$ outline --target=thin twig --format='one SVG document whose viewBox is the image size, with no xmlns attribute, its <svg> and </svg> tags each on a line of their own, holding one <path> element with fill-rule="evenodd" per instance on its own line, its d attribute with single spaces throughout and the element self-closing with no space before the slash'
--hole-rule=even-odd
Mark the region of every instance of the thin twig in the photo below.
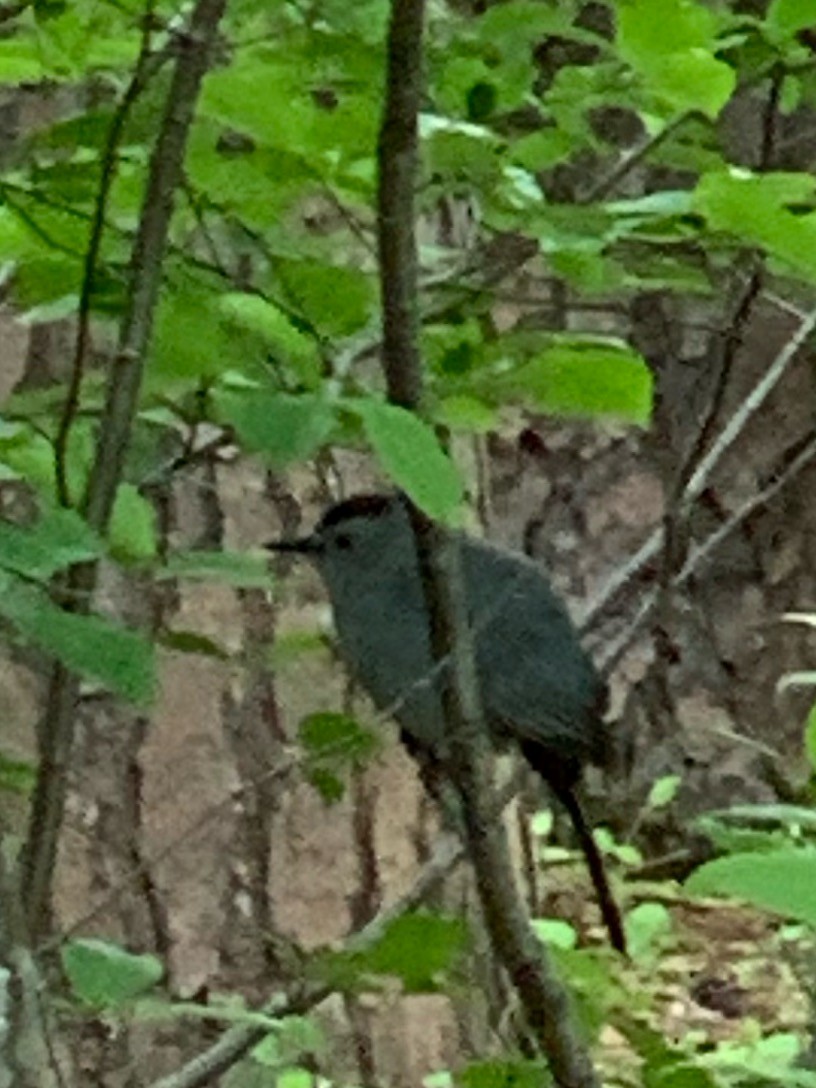
<svg viewBox="0 0 816 1088">
<path fill-rule="evenodd" d="M 343 952 L 360 952 L 377 942 L 390 924 L 425 901 L 463 856 L 462 846 L 455 837 L 445 834 L 440 837 L 431 856 L 422 868 L 410 889 L 394 903 L 383 909 L 363 928 L 344 942 Z M 199 1088 L 229 1069 L 268 1033 L 264 1027 L 249 1025 L 230 1029 L 214 1044 L 174 1073 L 155 1082 L 149 1088 Z M 331 994 L 331 986 L 306 983 L 274 998 L 263 1007 L 263 1012 L 279 1018 L 297 1014 L 303 1015 Z"/>
<path fill-rule="evenodd" d="M 722 525 L 699 545 L 692 548 L 683 566 L 673 579 L 672 586 L 676 588 L 683 586 L 700 567 L 742 523 L 765 506 L 789 483 L 816 459 L 816 438 L 811 437 L 787 465 L 775 473 L 771 483 L 749 499 Z M 640 632 L 650 620 L 658 601 L 658 593 L 654 591 L 642 601 L 636 614 L 611 644 L 607 643 L 597 663 L 603 675 L 608 676 Z"/>
<path fill-rule="evenodd" d="M 118 350 L 110 368 L 106 400 L 83 511 L 91 527 L 104 536 L 117 492 L 137 406 L 158 293 L 176 189 L 180 178 L 185 147 L 198 96 L 227 0 L 198 0 L 177 58 L 156 142 L 151 155 L 143 206 L 131 257 L 129 294 L 120 329 Z M 51 673 L 46 714 L 39 732 L 39 771 L 32 802 L 23 872 L 23 892 L 32 938 L 35 944 L 48 927 L 54 866 L 63 813 L 77 714 L 79 681 L 59 662 Z M 96 565 L 91 563 L 72 568 L 66 579 L 67 589 L 91 596 L 96 584 Z"/>
<path fill-rule="evenodd" d="M 91 305 L 97 268 L 105 226 L 106 211 L 118 163 L 118 150 L 126 122 L 132 108 L 151 80 L 171 54 L 168 46 L 155 55 L 152 51 L 151 16 L 156 0 L 148 0 L 143 26 L 141 46 L 132 77 L 112 118 L 100 159 L 100 180 L 94 203 L 90 234 L 83 264 L 83 273 L 79 299 L 76 337 L 66 396 L 54 444 L 54 457 L 57 499 L 64 508 L 71 505 L 67 474 L 67 455 L 70 432 L 79 409 L 80 391 L 90 344 Z"/>
<path fill-rule="evenodd" d="M 692 502 L 701 496 L 718 465 L 776 387 L 816 327 L 816 308 L 808 313 L 800 315 L 800 326 L 780 350 L 764 374 L 731 418 L 698 465 L 687 486 L 683 501 Z M 663 541 L 663 527 L 655 529 L 637 551 L 622 567 L 615 571 L 588 606 L 580 624 L 581 635 L 586 634 L 596 625 L 625 587 L 659 556 Z"/>
<path fill-rule="evenodd" d="M 694 112 L 681 114 L 665 125 L 659 132 L 645 140 L 637 147 L 623 157 L 613 170 L 588 190 L 578 201 L 582 204 L 588 204 L 599 200 L 611 193 L 624 178 L 681 126 L 694 117 L 702 118 L 702 115 Z"/>
</svg>

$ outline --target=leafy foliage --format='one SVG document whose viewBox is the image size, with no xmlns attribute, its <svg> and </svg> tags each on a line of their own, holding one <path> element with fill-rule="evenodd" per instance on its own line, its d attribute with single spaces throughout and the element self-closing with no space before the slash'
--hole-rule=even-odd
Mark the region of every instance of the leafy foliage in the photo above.
<svg viewBox="0 0 816 1088">
<path fill-rule="evenodd" d="M 76 996 L 84 1003 L 96 1009 L 118 1008 L 154 988 L 164 975 L 164 968 L 156 957 L 148 955 L 134 955 L 115 945 L 102 940 L 86 938 L 68 943 L 62 950 L 62 966 Z"/>
<path fill-rule="evenodd" d="M 299 739 L 306 755 L 305 774 L 327 802 L 339 801 L 344 796 L 345 790 L 341 775 L 351 769 L 364 766 L 378 748 L 377 738 L 372 732 L 361 727 L 356 720 L 344 714 L 324 712 L 311 715 L 301 721 L 299 728 Z"/>
<path fill-rule="evenodd" d="M 686 886 L 690 892 L 700 894 L 724 894 L 748 900 L 763 908 L 816 926 L 816 850 L 779 849 L 765 853 L 756 852 L 730 855 L 702 865 L 688 880 Z"/>
<path fill-rule="evenodd" d="M 331 978 L 340 988 L 354 990 L 371 984 L 371 976 L 392 976 L 398 978 L 407 993 L 437 992 L 460 960 L 467 946 L 467 935 L 463 920 L 422 911 L 406 913 L 389 923 L 377 940 L 363 951 L 346 952 L 326 955 L 318 965 L 321 974 Z"/>
<path fill-rule="evenodd" d="M 455 524 L 467 486 L 448 436 L 483 435 L 544 413 L 648 427 L 655 393 L 652 368 L 608 316 L 655 291 L 714 304 L 737 254 L 768 260 L 780 291 L 808 292 L 816 281 L 816 198 L 812 173 L 739 156 L 726 136 L 730 107 L 758 106 L 770 85 L 779 112 L 792 115 L 816 102 L 811 0 L 778 0 L 751 6 L 688 0 L 533 0 L 429 6 L 426 95 L 421 125 L 421 346 L 428 379 L 424 419 L 386 402 L 371 364 L 380 340 L 375 230 L 376 150 L 382 91 L 387 0 L 305 4 L 233 0 L 190 136 L 144 381 L 109 528 L 95 534 L 82 514 L 106 412 L 105 373 L 95 356 L 78 377 L 78 411 L 66 416 L 67 369 L 8 395 L 0 422 L 0 488 L 27 498 L 36 514 L 0 520 L 0 615 L 8 642 L 29 644 L 126 699 L 145 706 L 156 693 L 155 646 L 227 658 L 217 642 L 194 630 L 163 630 L 148 638 L 65 597 L 66 573 L 79 563 L 114 564 L 118 574 L 267 591 L 273 586 L 265 557 L 244 552 L 167 549 L 153 503 L 156 489 L 199 458 L 213 435 L 276 472 L 324 454 L 334 444 L 372 451 L 383 473 L 435 518 Z M 77 317 L 84 290 L 100 345 L 122 317 L 130 285 L 131 248 L 167 77 L 162 50 L 177 51 L 179 5 L 159 0 L 150 14 L 155 69 L 125 109 L 122 96 L 145 38 L 140 5 L 40 0 L 3 13 L 0 83 L 12 97 L 35 88 L 58 93 L 0 165 L 0 250 L 10 269 L 2 283 L 17 317 L 34 329 Z M 574 927 L 543 918 L 536 925 L 574 989 L 588 1031 L 612 1020 L 642 1059 L 643 1083 L 653 1088 L 774 1083 L 813 1084 L 795 1065 L 796 1040 L 787 1033 L 693 1058 L 621 1011 L 627 1002 L 607 965 L 580 948 Z M 689 893 L 728 894 L 814 926 L 813 811 L 778 806 L 748 822 L 712 813 L 703 829 L 725 855 L 702 867 L 686 885 Z M 334 977 L 358 989 L 372 976 L 397 975 L 407 991 L 434 990 L 451 978 L 467 939 L 460 921 L 413 913 L 393 923 L 372 950 L 333 959 Z M 87 939 L 66 945 L 62 962 L 76 997 L 95 1010 L 120 1008 L 160 981 L 159 961 Z M 370 760 L 377 743 L 352 717 L 324 712 L 302 721 L 299 736 L 307 776 L 328 801 L 342 797 L 344 777 Z M 253 1056 L 276 1083 L 299 1088 L 316 1044 L 303 1025 L 299 1044 L 278 1024 Z M 646 901 L 627 914 L 626 925 L 635 964 L 649 965 L 673 937 L 672 919 L 663 904 Z M 472 1088 L 542 1083 L 540 1066 L 510 1057 L 471 1066 L 458 1079 Z M 0 786 L 26 793 L 37 770 L 26 761 L 1 758 Z M 668 774 L 654 784 L 644 807 L 652 813 L 673 804 L 681 781 Z M 599 847 L 625 866 L 642 861 L 636 848 L 601 831 Z M 93 221 L 100 212 L 106 226 L 92 276 L 84 268 Z M 69 509 L 58 502 L 58 449 L 63 426 L 62 470 Z M 810 715 L 806 752 L 816 765 L 816 723 Z M 98 207 L 101 179 L 114 177 L 107 205 Z M 783 683 L 813 683 L 814 673 L 803 670 Z"/>
<path fill-rule="evenodd" d="M 156 681 L 153 643 L 144 636 L 96 616 L 78 615 L 62 609 L 52 603 L 46 593 L 25 582 L 0 572 L 0 615 L 10 622 L 15 633 L 23 639 L 52 654 L 72 670 L 100 682 L 125 698 L 144 705 L 150 703 L 155 695 Z"/>
</svg>

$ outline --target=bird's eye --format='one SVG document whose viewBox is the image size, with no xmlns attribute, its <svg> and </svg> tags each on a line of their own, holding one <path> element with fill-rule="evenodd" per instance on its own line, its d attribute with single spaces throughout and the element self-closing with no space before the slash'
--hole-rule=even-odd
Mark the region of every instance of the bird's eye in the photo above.
<svg viewBox="0 0 816 1088">
<path fill-rule="evenodd" d="M 352 538 L 347 534 L 340 534 L 335 537 L 335 544 L 338 550 L 343 550 L 343 551 L 351 549 L 352 545 Z"/>
</svg>

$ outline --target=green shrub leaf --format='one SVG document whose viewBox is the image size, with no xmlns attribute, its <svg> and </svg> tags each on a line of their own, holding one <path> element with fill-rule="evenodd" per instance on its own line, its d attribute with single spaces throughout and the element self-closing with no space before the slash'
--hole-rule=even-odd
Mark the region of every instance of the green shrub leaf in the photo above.
<svg viewBox="0 0 816 1088">
<path fill-rule="evenodd" d="M 362 420 L 364 431 L 383 467 L 394 482 L 430 517 L 449 524 L 455 523 L 463 497 L 462 482 L 456 467 L 442 447 L 433 429 L 415 414 L 397 406 L 371 398 L 345 402 L 346 406 Z"/>
<path fill-rule="evenodd" d="M 74 993 L 82 1002 L 97 1009 L 116 1008 L 128 1003 L 153 988 L 162 978 L 164 971 L 161 961 L 151 955 L 134 955 L 111 943 L 97 939 L 83 939 L 70 942 L 62 948 L 62 964 Z"/>
<path fill-rule="evenodd" d="M 149 703 L 155 695 L 156 681 L 154 648 L 149 640 L 140 634 L 97 616 L 70 613 L 54 605 L 43 592 L 8 575 L 0 578 L 0 612 L 24 639 L 55 657 L 71 670 L 81 675 L 98 681 L 115 693 L 132 702 L 142 705 Z"/>
<path fill-rule="evenodd" d="M 787 848 L 764 853 L 743 853 L 717 859 L 702 866 L 686 881 L 685 887 L 689 892 L 699 895 L 725 895 L 741 898 L 762 909 L 816 926 L 816 850 Z"/>
</svg>

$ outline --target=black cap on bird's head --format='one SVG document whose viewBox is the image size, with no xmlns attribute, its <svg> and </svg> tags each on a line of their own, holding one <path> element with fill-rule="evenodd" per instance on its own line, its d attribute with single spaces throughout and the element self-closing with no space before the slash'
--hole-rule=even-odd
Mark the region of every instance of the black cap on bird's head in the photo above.
<svg viewBox="0 0 816 1088">
<path fill-rule="evenodd" d="M 263 547 L 278 553 L 292 553 L 316 557 L 323 551 L 327 537 L 332 531 L 360 519 L 376 520 L 394 509 L 395 503 L 401 503 L 403 498 L 397 493 L 369 493 L 356 495 L 336 503 L 329 507 L 318 522 L 310 535 L 292 540 L 267 541 Z"/>
</svg>

